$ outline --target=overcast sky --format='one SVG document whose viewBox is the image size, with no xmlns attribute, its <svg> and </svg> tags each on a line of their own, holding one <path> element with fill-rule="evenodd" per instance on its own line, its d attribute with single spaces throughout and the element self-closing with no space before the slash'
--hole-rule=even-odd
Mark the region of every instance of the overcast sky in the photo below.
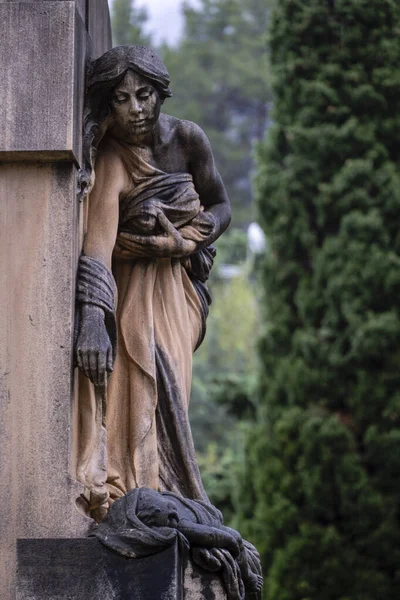
<svg viewBox="0 0 400 600">
<path fill-rule="evenodd" d="M 157 43 L 163 40 L 173 43 L 179 38 L 182 30 L 183 21 L 180 9 L 183 0 L 137 0 L 137 7 L 145 6 L 149 15 L 149 29 Z M 112 0 L 109 0 L 110 7 L 112 4 Z"/>
</svg>

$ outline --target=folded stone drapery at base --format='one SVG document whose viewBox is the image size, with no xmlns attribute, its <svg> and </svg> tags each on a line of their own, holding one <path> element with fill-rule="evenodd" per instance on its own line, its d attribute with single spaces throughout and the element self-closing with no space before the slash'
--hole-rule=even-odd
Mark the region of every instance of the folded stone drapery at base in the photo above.
<svg viewBox="0 0 400 600">
<path fill-rule="evenodd" d="M 224 526 L 221 512 L 207 502 L 187 499 L 171 492 L 159 492 L 146 488 L 135 488 L 113 504 L 107 516 L 93 531 L 88 539 L 37 539 L 17 540 L 17 583 L 16 600 L 76 600 L 87 597 L 93 600 L 115 599 L 122 600 L 260 600 L 262 582 L 260 558 L 257 550 L 235 531 Z"/>
<path fill-rule="evenodd" d="M 260 558 L 256 548 L 241 538 L 240 533 L 223 525 L 223 517 L 219 510 L 207 502 L 184 498 L 172 492 L 159 492 L 145 488 L 135 488 L 114 503 L 105 519 L 100 523 L 93 533 L 107 548 L 128 558 L 136 559 L 164 551 L 169 547 L 177 543 L 183 552 L 187 551 L 193 564 L 205 572 L 209 572 L 221 577 L 228 600 L 244 600 L 252 594 L 259 599 L 262 586 L 262 578 Z"/>
</svg>

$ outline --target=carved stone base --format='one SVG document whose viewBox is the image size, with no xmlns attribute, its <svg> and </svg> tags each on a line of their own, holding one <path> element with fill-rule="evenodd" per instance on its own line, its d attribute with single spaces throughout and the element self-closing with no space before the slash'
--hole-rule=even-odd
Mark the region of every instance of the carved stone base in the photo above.
<svg viewBox="0 0 400 600">
<path fill-rule="evenodd" d="M 106 549 L 97 539 L 51 539 L 17 540 L 17 583 L 16 600 L 80 600 L 86 597 L 95 600 L 225 600 L 226 596 L 219 578 L 192 566 L 188 558 L 179 556 L 177 546 L 173 546 L 159 554 L 139 559 L 127 559 Z"/>
<path fill-rule="evenodd" d="M 184 569 L 183 570 L 184 575 L 183 580 L 183 600 L 226 600 L 227 596 L 224 590 L 222 582 L 217 574 L 208 572 L 201 570 L 191 562 L 187 555 L 183 560 Z"/>
</svg>

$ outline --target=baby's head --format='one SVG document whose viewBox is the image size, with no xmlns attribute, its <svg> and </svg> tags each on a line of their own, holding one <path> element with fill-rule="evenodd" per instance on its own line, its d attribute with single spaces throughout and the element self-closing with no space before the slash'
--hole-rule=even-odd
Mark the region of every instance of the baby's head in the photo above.
<svg viewBox="0 0 400 600">
<path fill-rule="evenodd" d="M 159 200 L 152 198 L 145 201 L 138 206 L 129 223 L 129 229 L 131 232 L 143 235 L 153 235 L 158 233 L 159 229 L 159 225 L 157 215 L 159 211 Z"/>
</svg>

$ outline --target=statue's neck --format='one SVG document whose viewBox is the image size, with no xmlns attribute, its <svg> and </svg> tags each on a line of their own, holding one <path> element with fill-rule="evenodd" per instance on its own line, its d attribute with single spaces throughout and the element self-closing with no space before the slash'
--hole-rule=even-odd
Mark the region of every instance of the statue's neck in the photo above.
<svg viewBox="0 0 400 600">
<path fill-rule="evenodd" d="M 124 131 L 120 131 L 116 129 L 112 128 L 110 131 L 110 135 L 116 140 L 139 149 L 150 151 L 152 151 L 160 134 L 160 128 L 159 121 L 157 121 L 152 130 L 141 135 L 137 135 L 131 134 L 126 135 Z"/>
</svg>

